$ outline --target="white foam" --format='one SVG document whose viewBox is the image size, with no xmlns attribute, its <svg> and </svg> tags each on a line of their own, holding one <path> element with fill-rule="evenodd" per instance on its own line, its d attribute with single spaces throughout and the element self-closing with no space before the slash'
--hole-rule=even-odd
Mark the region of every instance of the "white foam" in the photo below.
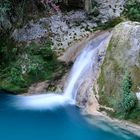
<svg viewBox="0 0 140 140">
<path fill-rule="evenodd" d="M 25 96 L 19 96 L 15 98 L 15 103 L 14 101 L 12 105 L 17 108 L 22 109 L 41 109 L 39 110 L 48 109 L 52 109 L 58 106 L 63 106 L 67 104 L 74 104 L 74 100 L 70 99 L 71 98 L 66 98 L 66 97 L 62 95 L 52 94 L 43 94 L 39 95 Z"/>
</svg>

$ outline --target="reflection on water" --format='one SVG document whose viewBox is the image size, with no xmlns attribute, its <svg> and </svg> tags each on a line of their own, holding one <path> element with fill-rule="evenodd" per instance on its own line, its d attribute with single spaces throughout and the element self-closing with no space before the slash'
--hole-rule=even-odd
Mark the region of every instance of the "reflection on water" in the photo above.
<svg viewBox="0 0 140 140">
<path fill-rule="evenodd" d="M 83 117 L 79 112 L 78 108 L 72 105 L 61 106 L 61 105 L 57 108 L 56 109 L 48 110 L 44 108 L 43 110 L 38 109 L 34 110 L 21 110 L 10 106 L 12 101 L 13 102 L 15 101 L 9 96 L 1 95 L 0 98 L 0 140 L 103 140 L 101 139 L 108 140 L 123 140 L 128 139 L 132 140 L 136 140 L 139 139 L 131 135 L 133 137 L 126 137 L 126 138 L 121 136 L 119 132 L 117 136 L 117 132 L 113 133 L 109 131 L 106 131 L 98 127 L 98 125 L 92 125 L 88 124 Z M 102 125 L 101 122 L 99 125 Z"/>
</svg>

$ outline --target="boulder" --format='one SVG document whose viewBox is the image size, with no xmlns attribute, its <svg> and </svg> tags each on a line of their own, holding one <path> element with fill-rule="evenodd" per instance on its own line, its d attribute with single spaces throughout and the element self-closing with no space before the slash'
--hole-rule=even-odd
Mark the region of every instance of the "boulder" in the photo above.
<svg viewBox="0 0 140 140">
<path fill-rule="evenodd" d="M 120 82 L 126 72 L 129 72 L 132 79 L 132 90 L 134 93 L 139 92 L 140 82 L 140 23 L 136 22 L 132 22 L 128 21 L 129 22 L 125 22 L 121 23 L 115 27 L 112 33 L 112 36 L 109 45 L 107 49 L 106 55 L 104 59 L 104 61 L 101 67 L 101 71 L 99 75 L 98 82 L 98 92 L 100 96 L 100 103 L 105 105 L 112 106 L 118 94 L 120 86 Z"/>
</svg>

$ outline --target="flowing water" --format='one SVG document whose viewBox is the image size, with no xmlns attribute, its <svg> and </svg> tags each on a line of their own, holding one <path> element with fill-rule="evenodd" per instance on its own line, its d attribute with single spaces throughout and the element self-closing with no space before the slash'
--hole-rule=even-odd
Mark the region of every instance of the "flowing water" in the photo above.
<svg viewBox="0 0 140 140">
<path fill-rule="evenodd" d="M 89 42 L 87 45 L 79 55 L 76 60 L 72 69 L 69 76 L 68 83 L 68 84 L 65 89 L 64 94 L 65 97 L 68 97 L 75 100 L 76 99 L 76 95 L 79 88 L 82 83 L 81 79 L 84 79 L 86 75 L 86 74 L 92 67 L 97 56 L 97 52 L 99 48 L 98 47 L 102 41 L 103 40 L 104 40 L 106 36 L 104 37 L 103 35 L 103 38 L 99 38 L 101 39 L 95 42 Z"/>
<path fill-rule="evenodd" d="M 133 140 L 138 140 L 139 138 L 129 133 L 125 133 L 118 129 L 113 128 L 107 124 L 99 123 L 100 127 L 97 125 L 92 125 L 86 122 L 84 118 L 80 113 L 79 109 L 75 105 L 75 101 L 78 89 L 82 83 L 84 78 L 89 70 L 93 67 L 94 63 L 97 58 L 97 53 L 101 43 L 108 37 L 108 34 L 105 34 L 88 43 L 87 45 L 78 56 L 68 77 L 67 83 L 65 87 L 63 95 L 58 95 L 53 93 L 49 93 L 41 95 L 27 96 L 18 96 L 8 95 L 1 92 L 0 97 L 0 140 L 102 140 L 100 139 L 109 140 L 124 140 L 128 139 Z M 103 127 L 106 126 L 106 129 Z"/>
</svg>

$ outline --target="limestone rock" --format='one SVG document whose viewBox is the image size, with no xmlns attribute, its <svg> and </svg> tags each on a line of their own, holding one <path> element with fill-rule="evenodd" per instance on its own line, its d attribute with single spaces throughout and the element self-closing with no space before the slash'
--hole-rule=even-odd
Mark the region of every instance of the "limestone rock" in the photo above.
<svg viewBox="0 0 140 140">
<path fill-rule="evenodd" d="M 46 81 L 44 82 L 36 83 L 31 86 L 28 91 L 28 94 L 37 94 L 47 92 L 47 89 L 49 85 Z"/>
<path fill-rule="evenodd" d="M 91 13 L 95 14 L 95 12 L 99 13 L 99 16 L 97 18 L 101 20 L 101 22 L 105 22 L 113 18 L 119 17 L 122 12 L 124 8 L 124 3 L 125 5 L 126 0 L 66 0 L 62 2 L 69 6 L 75 7 L 79 7 L 83 8 L 88 12 L 86 13 L 93 14 Z"/>
<path fill-rule="evenodd" d="M 59 13 L 52 15 L 49 17 L 45 17 L 40 19 L 36 22 L 31 21 L 26 25 L 23 27 L 19 29 L 17 29 L 13 32 L 12 36 L 16 41 L 21 42 L 26 42 L 34 40 L 39 40 L 42 38 L 49 38 L 53 44 L 52 43 L 52 48 L 56 50 L 57 50 L 58 56 L 60 56 L 66 48 L 70 47 L 72 43 L 89 36 L 93 30 L 97 25 L 92 19 L 90 20 L 88 19 L 85 11 L 83 10 L 78 10 L 76 11 L 72 11 L 65 13 Z M 59 53 L 60 51 L 60 55 Z"/>
<path fill-rule="evenodd" d="M 103 23 L 109 20 L 114 18 L 119 17 L 122 12 L 124 8 L 124 5 L 126 0 L 92 0 L 95 1 L 97 3 L 97 7 L 99 11 L 99 13 L 100 13 L 98 17 Z"/>
<path fill-rule="evenodd" d="M 98 80 L 99 92 L 101 100 L 100 100 L 102 104 L 112 105 L 113 101 L 114 100 L 115 100 L 118 94 L 119 90 L 120 82 L 122 78 L 126 71 L 130 72 L 131 77 L 133 86 L 132 89 L 133 92 L 139 92 L 140 82 L 140 23 L 136 22 L 132 22 L 128 21 L 129 22 L 125 22 L 121 23 L 115 27 L 112 34 L 113 34 L 108 47 L 104 61 L 101 68 L 101 72 L 99 77 Z"/>
<path fill-rule="evenodd" d="M 37 39 L 43 37 L 47 36 L 48 32 L 47 28 L 44 27 L 49 25 L 49 21 L 47 19 L 43 18 L 44 19 L 40 19 L 37 23 L 33 23 L 31 22 L 22 28 L 21 29 L 17 29 L 13 32 L 12 37 L 17 41 L 22 42 L 26 42 Z"/>
</svg>

